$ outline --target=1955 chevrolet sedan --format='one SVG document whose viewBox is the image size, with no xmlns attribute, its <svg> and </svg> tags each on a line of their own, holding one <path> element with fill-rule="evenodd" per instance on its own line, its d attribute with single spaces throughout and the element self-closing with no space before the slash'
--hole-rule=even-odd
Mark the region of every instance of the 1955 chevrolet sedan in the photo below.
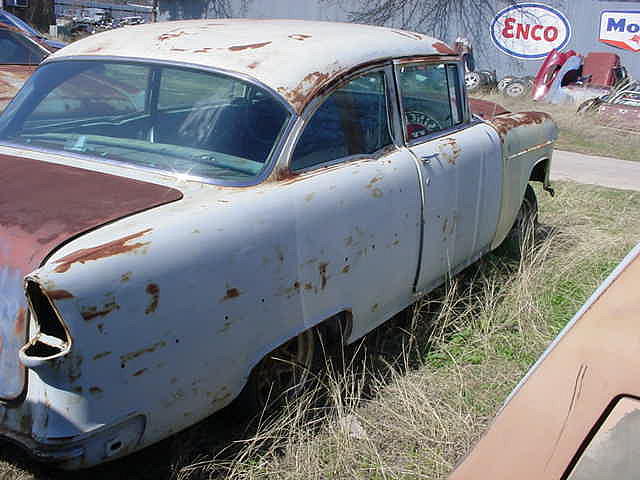
<svg viewBox="0 0 640 480">
<path fill-rule="evenodd" d="M 73 44 L 47 58 L 0 117 L 0 341 L 0 435 L 65 468 L 87 467 L 135 451 L 181 430 L 229 404 L 238 395 L 259 406 L 298 382 L 319 353 L 315 342 L 319 330 L 332 344 L 351 343 L 498 245 L 536 211 L 536 197 L 528 181 L 539 181 L 550 191 L 548 178 L 556 125 L 542 113 L 500 114 L 488 122 L 470 114 L 460 58 L 444 43 L 416 33 L 370 26 L 294 21 L 207 20 L 147 25 L 99 34 Z"/>
</svg>

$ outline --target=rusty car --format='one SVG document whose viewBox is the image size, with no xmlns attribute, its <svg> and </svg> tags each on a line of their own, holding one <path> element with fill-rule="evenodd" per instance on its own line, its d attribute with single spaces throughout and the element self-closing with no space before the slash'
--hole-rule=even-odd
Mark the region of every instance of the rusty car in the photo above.
<svg viewBox="0 0 640 480">
<path fill-rule="evenodd" d="M 324 22 L 224 20 L 220 19 L 149 24 L 95 34 L 48 56 L 0 117 L 0 169 L 5 183 L 0 195 L 0 401 L 1 437 L 23 447 L 34 456 L 68 469 L 87 467 L 131 453 L 185 428 L 237 400 L 259 408 L 300 385 L 320 354 L 319 337 L 329 346 L 352 343 L 506 240 L 518 241 L 525 223 L 537 217 L 536 196 L 529 182 L 539 182 L 550 192 L 549 171 L 557 127 L 548 115 L 534 112 L 497 114 L 487 121 L 470 113 L 461 58 L 446 44 L 424 35 L 390 28 Z"/>
<path fill-rule="evenodd" d="M 638 286 L 640 279 L 640 243 L 623 260 L 580 309 L 520 382 L 507 399 L 485 434 L 451 475 L 449 480 L 461 480 L 478 478 L 539 480 L 554 479 L 580 480 L 595 479 L 636 479 L 640 468 L 640 450 L 638 439 L 640 428 L 640 393 L 637 382 L 635 365 L 637 361 L 637 324 L 640 301 Z"/>
<path fill-rule="evenodd" d="M 0 16 L 0 112 L 8 104 L 27 79 L 33 73 L 40 62 L 55 50 L 39 38 L 26 34 L 17 28 L 1 22 Z"/>
</svg>

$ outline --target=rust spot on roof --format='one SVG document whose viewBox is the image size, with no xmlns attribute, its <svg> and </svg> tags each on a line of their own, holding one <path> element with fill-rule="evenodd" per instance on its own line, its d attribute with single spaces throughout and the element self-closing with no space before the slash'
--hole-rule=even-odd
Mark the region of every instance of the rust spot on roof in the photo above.
<svg viewBox="0 0 640 480">
<path fill-rule="evenodd" d="M 249 67 L 247 68 L 254 69 L 259 65 L 259 62 L 255 61 L 253 62 L 247 66 Z"/>
<path fill-rule="evenodd" d="M 176 32 L 168 32 L 160 35 L 158 38 L 160 41 L 164 41 L 173 38 L 177 38 L 183 35 L 184 35 L 188 34 L 184 31 L 180 31 Z"/>
<path fill-rule="evenodd" d="M 303 41 L 308 38 L 309 38 L 313 37 L 311 35 L 299 34 L 292 34 L 287 37 L 295 40 L 302 41 Z"/>
<path fill-rule="evenodd" d="M 442 54 L 446 54 L 455 55 L 458 53 L 446 44 L 442 42 L 434 42 L 432 46 L 437 51 Z"/>
<path fill-rule="evenodd" d="M 231 288 L 227 289 L 226 294 L 220 301 L 222 302 L 240 296 L 241 292 L 236 288 Z"/>
<path fill-rule="evenodd" d="M 63 273 L 69 270 L 72 264 L 77 263 L 84 263 L 136 250 L 150 243 L 151 242 L 140 242 L 132 244 L 127 244 L 132 240 L 143 236 L 153 229 L 149 228 L 140 232 L 133 234 L 127 236 L 99 246 L 90 248 L 82 249 L 68 255 L 56 261 L 59 265 L 54 269 L 58 273 Z"/>
<path fill-rule="evenodd" d="M 171 52 L 172 51 L 184 52 L 188 50 L 187 49 L 179 48 L 171 48 Z"/>
<path fill-rule="evenodd" d="M 308 74 L 304 78 L 294 89 L 288 90 L 282 87 L 278 88 L 278 92 L 282 94 L 294 107 L 297 111 L 301 111 L 304 106 L 313 95 L 318 88 L 322 85 L 330 78 L 330 74 L 316 71 Z"/>
<path fill-rule="evenodd" d="M 210 47 L 206 47 L 196 50 L 194 50 L 193 53 L 207 53 L 212 50 Z"/>
<path fill-rule="evenodd" d="M 58 290 L 51 290 L 47 292 L 48 296 L 52 299 L 55 300 L 59 300 L 73 298 L 74 296 L 69 292 L 65 290 L 60 289 Z"/>
<path fill-rule="evenodd" d="M 157 308 L 159 301 L 159 288 L 157 284 L 151 283 L 146 287 L 146 291 L 151 297 L 151 301 L 149 305 L 145 310 L 145 314 L 149 314 L 155 312 Z"/>
<path fill-rule="evenodd" d="M 273 42 L 270 41 L 266 42 L 246 45 L 232 46 L 228 48 L 231 51 L 241 51 L 249 49 L 256 49 L 264 47 L 272 43 Z"/>
</svg>

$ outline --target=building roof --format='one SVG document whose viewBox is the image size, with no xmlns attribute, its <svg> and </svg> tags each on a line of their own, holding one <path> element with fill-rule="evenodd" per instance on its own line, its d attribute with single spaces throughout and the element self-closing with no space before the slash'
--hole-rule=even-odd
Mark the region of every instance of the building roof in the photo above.
<svg viewBox="0 0 640 480">
<path fill-rule="evenodd" d="M 445 43 L 421 34 L 388 28 L 354 24 L 289 20 L 208 19 L 158 23 L 135 26 L 103 32 L 74 43 L 53 55 L 51 59 L 72 56 L 106 56 L 143 58 L 164 61 L 184 62 L 239 72 L 255 78 L 279 93 L 299 112 L 318 90 L 337 76 L 364 63 L 387 58 L 456 54 Z"/>
</svg>

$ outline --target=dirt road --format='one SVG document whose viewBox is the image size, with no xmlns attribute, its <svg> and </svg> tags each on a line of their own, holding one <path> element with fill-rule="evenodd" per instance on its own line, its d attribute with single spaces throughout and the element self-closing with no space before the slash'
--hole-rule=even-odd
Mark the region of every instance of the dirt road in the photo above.
<svg viewBox="0 0 640 480">
<path fill-rule="evenodd" d="M 571 180 L 579 183 L 592 184 L 619 189 L 640 190 L 640 162 L 635 162 L 581 154 L 567 151 L 555 150 L 552 161 L 551 180 Z M 638 155 L 640 160 L 640 151 Z"/>
</svg>

